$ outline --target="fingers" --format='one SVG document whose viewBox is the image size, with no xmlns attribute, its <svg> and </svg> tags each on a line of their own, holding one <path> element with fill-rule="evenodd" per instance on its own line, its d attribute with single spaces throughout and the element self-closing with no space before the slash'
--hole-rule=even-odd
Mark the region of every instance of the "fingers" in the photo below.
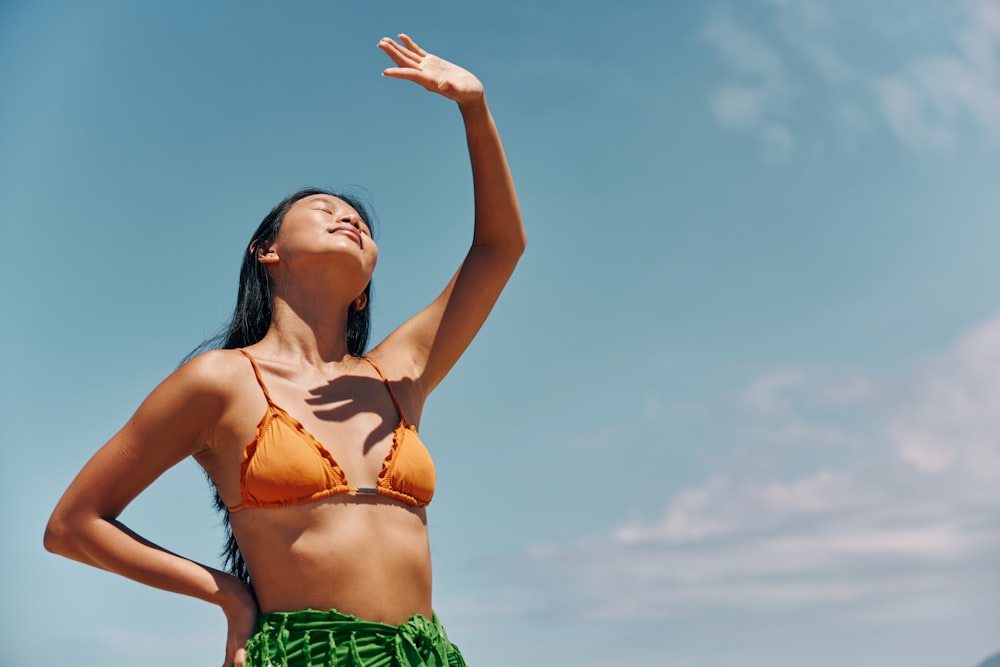
<svg viewBox="0 0 1000 667">
<path fill-rule="evenodd" d="M 246 650 L 244 647 L 240 647 L 233 653 L 227 652 L 223 667 L 245 667 L 246 657 Z"/>
<path fill-rule="evenodd" d="M 405 48 L 390 38 L 384 38 L 379 42 L 378 47 L 385 52 L 399 67 L 418 67 L 422 56 L 410 50 Z"/>
<path fill-rule="evenodd" d="M 409 47 L 405 48 L 390 38 L 386 37 L 380 40 L 378 47 L 386 53 L 398 67 L 383 70 L 384 76 L 412 81 L 425 85 L 426 76 L 421 69 L 422 60 L 427 54 L 421 50 L 422 56 Z M 401 34 L 400 38 L 419 49 L 407 36 Z"/>
<path fill-rule="evenodd" d="M 382 74 L 387 77 L 419 82 L 424 78 L 418 71 L 410 68 L 388 68 L 383 70 Z"/>
<path fill-rule="evenodd" d="M 388 37 L 384 37 L 379 41 L 378 46 L 383 51 L 400 67 L 419 67 L 421 60 L 429 54 L 420 47 L 407 35 L 400 33 L 399 38 L 403 43 L 403 45 Z"/>
<path fill-rule="evenodd" d="M 399 33 L 399 39 L 412 51 L 413 51 L 422 57 L 428 55 L 426 51 L 425 51 L 420 47 L 407 35 L 403 33 Z"/>
</svg>

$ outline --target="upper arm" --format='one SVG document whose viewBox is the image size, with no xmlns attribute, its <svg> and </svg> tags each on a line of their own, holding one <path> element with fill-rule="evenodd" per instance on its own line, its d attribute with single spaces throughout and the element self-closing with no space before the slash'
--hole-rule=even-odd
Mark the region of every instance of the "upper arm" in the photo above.
<svg viewBox="0 0 1000 667">
<path fill-rule="evenodd" d="M 462 264 L 444 289 L 434 301 L 407 321 L 391 334 L 377 347 L 379 356 L 389 357 L 406 369 L 406 374 L 413 377 L 425 397 L 439 383 L 466 349 L 481 328 L 513 271 L 523 250 L 523 246 L 500 247 L 478 246 L 474 244 Z"/>
<path fill-rule="evenodd" d="M 174 372 L 152 391 L 129 420 L 85 465 L 66 491 L 53 514 L 53 520 L 69 520 L 78 516 L 112 519 L 118 516 L 129 502 L 166 470 L 190 455 L 206 447 L 227 401 L 225 374 L 220 372 L 226 361 L 221 352 L 210 352 L 193 359 Z"/>
</svg>

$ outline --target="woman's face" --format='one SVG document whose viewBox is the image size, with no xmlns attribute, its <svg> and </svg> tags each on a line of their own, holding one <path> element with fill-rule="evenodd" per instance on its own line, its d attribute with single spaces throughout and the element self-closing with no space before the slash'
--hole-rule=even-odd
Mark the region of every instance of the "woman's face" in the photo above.
<svg viewBox="0 0 1000 667">
<path fill-rule="evenodd" d="M 261 262 L 282 264 L 287 272 L 298 266 L 320 262 L 330 266 L 354 269 L 363 280 L 362 289 L 370 280 L 378 255 L 377 247 L 371 237 L 371 230 L 355 209 L 341 199 L 330 195 L 319 194 L 305 197 L 294 203 L 286 213 L 278 233 L 267 253 L 261 255 Z"/>
</svg>

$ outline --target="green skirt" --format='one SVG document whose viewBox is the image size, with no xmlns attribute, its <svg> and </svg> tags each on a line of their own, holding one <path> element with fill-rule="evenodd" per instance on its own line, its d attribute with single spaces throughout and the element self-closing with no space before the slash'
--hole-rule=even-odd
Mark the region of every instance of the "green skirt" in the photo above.
<svg viewBox="0 0 1000 667">
<path fill-rule="evenodd" d="M 398 626 L 369 621 L 335 611 L 304 610 L 296 612 L 273 612 L 260 616 L 259 628 L 246 644 L 247 654 L 246 667 L 467 667 L 460 652 L 449 640 L 436 615 L 430 620 L 419 614 Z"/>
</svg>

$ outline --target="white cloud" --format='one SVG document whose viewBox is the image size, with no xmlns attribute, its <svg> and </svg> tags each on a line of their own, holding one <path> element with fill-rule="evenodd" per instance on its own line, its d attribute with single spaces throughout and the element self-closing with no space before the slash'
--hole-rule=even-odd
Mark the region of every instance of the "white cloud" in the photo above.
<svg viewBox="0 0 1000 667">
<path fill-rule="evenodd" d="M 733 128 L 741 128 L 753 126 L 760 119 L 765 101 L 765 94 L 758 88 L 734 84 L 724 84 L 711 94 L 710 107 L 718 121 L 725 126 Z"/>
<path fill-rule="evenodd" d="M 875 81 L 873 85 L 882 113 L 889 127 L 903 143 L 915 148 L 950 148 L 956 143 L 956 134 L 953 129 L 932 120 L 927 109 L 924 94 L 911 83 L 899 76 Z"/>
<path fill-rule="evenodd" d="M 959 132 L 969 126 L 994 139 L 1000 138 L 1000 82 L 997 77 L 1000 65 L 1000 5 L 994 0 L 973 0 L 962 4 L 961 24 L 950 26 L 948 37 L 954 46 L 951 50 L 917 54 L 899 71 L 877 78 L 874 87 L 888 125 L 904 143 L 918 148 L 951 146 Z M 901 107 L 909 104 L 910 112 Z"/>
<path fill-rule="evenodd" d="M 728 76 L 709 93 L 709 108 L 723 127 L 751 133 L 760 141 L 766 159 L 790 155 L 799 126 L 827 122 L 840 129 L 847 146 L 855 146 L 854 135 L 882 126 L 905 147 L 921 151 L 951 150 L 969 136 L 1000 140 L 1000 4 L 993 0 L 971 0 L 950 11 L 889 13 L 899 26 L 883 20 L 858 20 L 850 6 L 815 0 L 757 0 L 771 10 L 742 21 L 736 15 L 747 10 L 746 4 L 730 3 L 712 11 L 702 35 L 728 70 Z M 867 9 L 877 14 L 878 4 Z M 817 114 L 817 106 L 830 112 Z M 873 48 L 857 49 L 859 43 Z"/>
<path fill-rule="evenodd" d="M 821 404 L 829 406 L 848 406 L 873 400 L 879 393 L 878 383 L 871 377 L 861 374 L 856 374 L 840 377 L 819 387 L 813 394 L 813 399 Z"/>
<path fill-rule="evenodd" d="M 764 159 L 780 160 L 790 152 L 794 145 L 794 138 L 790 130 L 775 119 L 785 104 L 788 93 L 787 78 L 781 56 L 768 43 L 765 39 L 723 12 L 716 12 L 709 20 L 702 32 L 703 39 L 710 44 L 732 73 L 732 79 L 721 84 L 709 95 L 709 109 L 722 126 L 732 129 L 750 130 L 757 135 Z"/>
<path fill-rule="evenodd" d="M 975 329 L 960 341 L 954 352 L 923 372 L 908 403 L 897 410 L 888 428 L 889 436 L 900 458 L 922 472 L 939 473 L 953 470 L 965 477 L 996 482 L 1000 489 L 1000 317 Z"/>
<path fill-rule="evenodd" d="M 783 66 L 779 55 L 759 36 L 738 23 L 726 13 L 715 13 L 709 20 L 702 33 L 705 40 L 715 47 L 722 60 L 738 73 L 758 78 L 767 84 L 776 85 L 780 84 L 783 76 Z"/>
<path fill-rule="evenodd" d="M 539 547 L 524 556 L 522 574 L 534 581 L 532 605 L 558 607 L 557 613 L 578 617 L 625 621 L 682 617 L 696 610 L 804 614 L 882 624 L 951 621 L 1000 614 L 1000 602 L 995 595 L 1000 579 L 995 563 L 1000 551 L 1000 455 L 1000 321 L 1000 316 L 969 333 L 936 361 L 904 378 L 869 380 L 855 373 L 842 381 L 817 384 L 800 371 L 784 370 L 766 374 L 751 384 L 742 406 L 756 419 L 812 424 L 806 409 L 812 399 L 835 397 L 834 407 L 854 406 L 862 398 L 882 405 L 863 407 L 883 418 L 864 427 L 854 424 L 855 412 L 841 411 L 838 432 L 870 431 L 864 436 L 882 444 L 863 461 L 837 466 L 827 463 L 810 472 L 777 479 L 746 476 L 738 467 L 672 495 L 659 518 L 629 521 L 609 534 L 576 545 Z M 905 395 L 874 389 L 881 386 L 910 387 Z"/>
</svg>

